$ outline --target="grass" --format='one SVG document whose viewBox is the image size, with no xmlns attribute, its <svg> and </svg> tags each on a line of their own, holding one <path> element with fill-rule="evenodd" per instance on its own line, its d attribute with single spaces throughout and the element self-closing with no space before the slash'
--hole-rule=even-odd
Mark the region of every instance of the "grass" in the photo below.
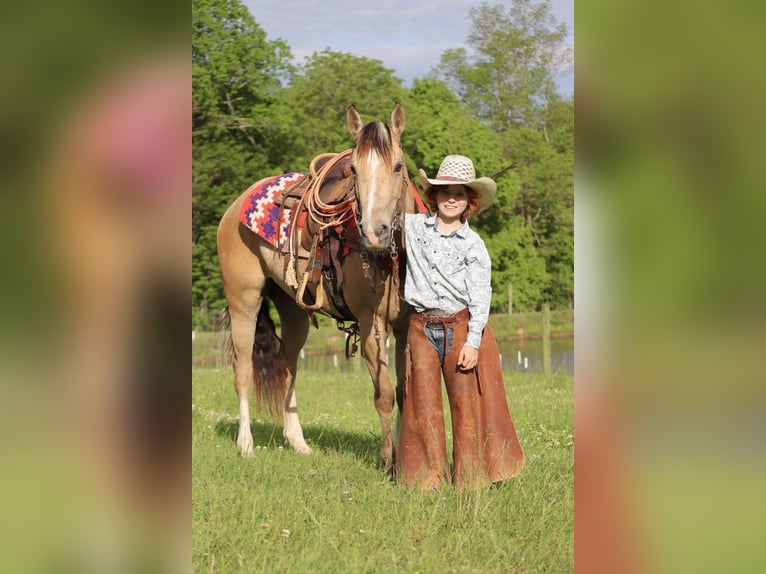
<svg viewBox="0 0 766 574">
<path fill-rule="evenodd" d="M 490 315 L 489 322 L 497 339 L 502 340 L 516 338 L 520 336 L 535 337 L 541 337 L 543 322 L 541 312 L 516 312 L 511 314 L 499 313 Z M 572 309 L 550 310 L 550 331 L 552 336 L 561 335 L 572 335 L 574 331 L 574 312 Z"/>
<path fill-rule="evenodd" d="M 305 371 L 299 373 L 298 396 L 304 435 L 315 452 L 310 456 L 299 455 L 285 446 L 281 424 L 253 413 L 252 430 L 256 447 L 254 459 L 239 458 L 235 445 L 237 408 L 230 369 L 194 368 L 192 417 L 193 437 L 193 564 L 195 572 L 359 572 L 450 572 L 556 573 L 573 571 L 573 378 L 566 375 L 505 374 L 511 411 L 528 460 L 522 475 L 493 490 L 461 491 L 448 487 L 439 494 L 410 491 L 392 484 L 385 475 L 379 459 L 380 430 L 369 379 L 364 372 L 345 374 Z"/>
</svg>

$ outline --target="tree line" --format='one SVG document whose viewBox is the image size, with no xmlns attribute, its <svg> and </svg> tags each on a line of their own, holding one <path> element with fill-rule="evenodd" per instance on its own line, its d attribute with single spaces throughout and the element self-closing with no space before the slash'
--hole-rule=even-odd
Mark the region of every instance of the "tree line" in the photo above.
<svg viewBox="0 0 766 574">
<path fill-rule="evenodd" d="M 472 158 L 479 176 L 492 176 L 499 185 L 494 205 L 470 223 L 483 236 L 493 262 L 493 312 L 508 310 L 507 285 L 513 284 L 513 310 L 537 310 L 546 301 L 555 309 L 573 306 L 574 218 L 574 101 L 555 92 L 555 77 L 562 66 L 571 63 L 572 53 L 564 44 L 567 28 L 552 17 L 549 1 L 512 0 L 508 6 L 483 3 L 468 10 L 472 26 L 465 48 L 448 49 L 428 75 L 406 87 L 381 61 L 325 49 L 295 66 L 289 46 L 282 39 L 271 40 L 240 0 L 193 0 L 193 82 L 192 319 L 194 329 L 209 328 L 225 303 L 216 252 L 216 231 L 219 219 L 230 202 L 255 181 L 266 176 L 307 169 L 312 158 L 320 153 L 341 151 L 353 145 L 344 123 L 346 108 L 353 103 L 365 121 L 388 120 L 394 101 L 402 102 L 407 114 L 407 127 L 401 139 L 407 168 L 415 184 L 419 167 L 433 178 L 444 155 L 456 152 Z"/>
</svg>

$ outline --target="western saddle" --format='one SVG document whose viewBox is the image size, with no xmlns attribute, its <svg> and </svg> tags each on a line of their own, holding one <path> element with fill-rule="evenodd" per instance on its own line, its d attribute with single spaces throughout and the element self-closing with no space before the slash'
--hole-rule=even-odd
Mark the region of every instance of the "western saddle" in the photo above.
<svg viewBox="0 0 766 574">
<path fill-rule="evenodd" d="M 289 257 L 286 261 L 285 282 L 296 290 L 296 303 L 311 313 L 312 321 L 317 324 L 312 312 L 318 311 L 339 321 L 357 321 L 348 309 L 342 296 L 343 276 L 341 266 L 345 248 L 361 252 L 361 239 L 356 224 L 356 202 L 350 168 L 351 149 L 337 154 L 330 153 L 317 156 L 311 161 L 309 174 L 283 191 L 275 201 L 283 209 L 289 209 L 293 211 L 288 234 Z M 327 300 L 331 303 L 331 312 L 327 313 L 322 308 Z"/>
</svg>

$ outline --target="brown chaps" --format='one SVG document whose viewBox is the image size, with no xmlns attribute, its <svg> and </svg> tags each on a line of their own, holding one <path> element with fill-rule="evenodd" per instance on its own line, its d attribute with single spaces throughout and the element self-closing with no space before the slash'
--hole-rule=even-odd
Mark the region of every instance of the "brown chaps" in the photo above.
<svg viewBox="0 0 766 574">
<path fill-rule="evenodd" d="M 485 326 L 479 351 L 478 366 L 470 371 L 459 371 L 457 362 L 468 332 L 468 309 L 446 318 L 434 319 L 415 312 L 410 319 L 406 352 L 406 375 L 404 388 L 399 390 L 400 432 L 396 447 L 396 483 L 428 489 L 437 488 L 444 482 L 452 481 L 457 487 L 478 487 L 503 480 L 521 473 L 525 460 L 508 406 L 497 343 L 489 325 Z M 453 343 L 443 362 L 424 332 L 427 323 L 453 332 Z M 441 382 L 443 374 L 451 412 L 453 440 L 453 465 L 451 473 L 446 448 Z"/>
</svg>

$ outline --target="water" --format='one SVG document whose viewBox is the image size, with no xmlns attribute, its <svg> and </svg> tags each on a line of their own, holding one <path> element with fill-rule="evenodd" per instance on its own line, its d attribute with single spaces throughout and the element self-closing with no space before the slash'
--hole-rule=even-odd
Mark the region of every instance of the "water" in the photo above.
<svg viewBox="0 0 766 574">
<path fill-rule="evenodd" d="M 543 352 L 541 339 L 525 339 L 509 341 L 497 341 L 504 371 L 543 373 Z M 341 344 L 337 349 L 332 349 L 319 353 L 302 353 L 298 366 L 303 369 L 322 370 L 335 370 L 339 372 L 352 372 L 366 370 L 358 352 L 356 357 L 346 361 L 344 354 L 344 349 Z M 570 375 L 574 375 L 574 337 L 569 337 L 551 338 L 551 369 L 553 373 L 562 372 Z M 393 366 L 393 348 L 389 345 L 388 358 L 389 365 Z"/>
<path fill-rule="evenodd" d="M 501 358 L 504 371 L 527 372 L 543 372 L 543 348 L 541 339 L 525 339 L 510 341 L 498 341 Z M 574 375 L 574 337 L 569 337 L 551 338 L 551 369 L 552 373 L 563 372 L 570 375 Z"/>
</svg>

